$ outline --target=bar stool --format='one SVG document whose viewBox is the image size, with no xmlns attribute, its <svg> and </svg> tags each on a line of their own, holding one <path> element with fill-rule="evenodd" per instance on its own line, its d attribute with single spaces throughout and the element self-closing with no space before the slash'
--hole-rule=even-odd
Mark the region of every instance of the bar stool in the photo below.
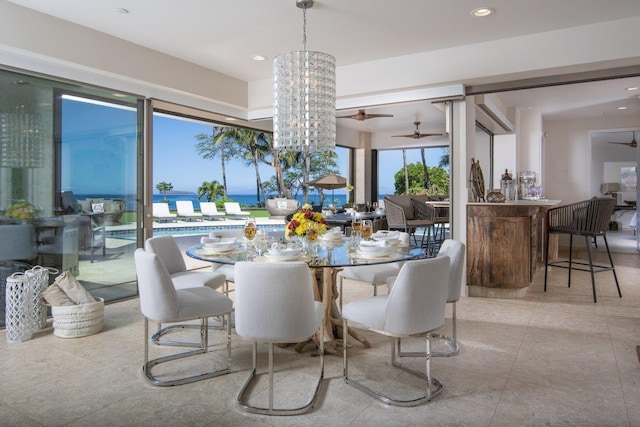
<svg viewBox="0 0 640 427">
<path fill-rule="evenodd" d="M 568 287 L 571 286 L 571 270 L 590 271 L 594 303 L 597 302 L 594 273 L 606 271 L 612 271 L 619 297 L 622 297 L 615 269 L 607 241 L 606 236 L 611 216 L 615 207 L 616 199 L 609 197 L 596 197 L 588 200 L 549 209 L 547 213 L 547 224 L 545 262 L 544 290 L 546 293 L 547 287 L 548 266 L 553 266 L 568 269 Z M 568 260 L 562 260 L 549 262 L 549 237 L 551 233 L 568 234 L 570 241 Z M 603 237 L 609 260 L 609 266 L 592 263 L 591 242 L 598 236 Z M 572 252 L 574 235 L 579 236 L 584 236 L 587 250 L 588 263 L 573 260 Z"/>
</svg>

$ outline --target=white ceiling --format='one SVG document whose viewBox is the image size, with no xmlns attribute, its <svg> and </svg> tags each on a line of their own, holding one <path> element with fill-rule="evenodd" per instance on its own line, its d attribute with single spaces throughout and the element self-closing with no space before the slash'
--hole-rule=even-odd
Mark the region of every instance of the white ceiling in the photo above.
<svg viewBox="0 0 640 427">
<path fill-rule="evenodd" d="M 620 19 L 640 15 L 640 0 L 537 0 L 533 1 L 493 0 L 486 2 L 475 0 L 316 0 L 314 7 L 307 11 L 307 48 L 335 55 L 337 67 L 392 57 L 495 40 Z M 162 0 L 103 0 L 98 2 L 82 0 L 8 0 L 13 3 L 91 28 L 226 74 L 248 82 L 270 78 L 272 58 L 282 52 L 302 49 L 302 11 L 295 6 L 295 0 L 183 0 L 179 2 Z M 625 91 L 626 86 L 640 86 L 640 77 L 624 81 L 616 80 L 505 93 L 499 94 L 505 105 L 537 108 L 548 118 L 591 117 L 616 114 L 640 114 L 639 94 Z M 414 129 L 413 121 L 422 121 L 422 132 L 443 128 L 443 113 L 423 102 L 403 105 L 367 108 L 368 112 L 395 114 L 393 118 L 380 118 L 362 122 L 339 118 L 338 125 L 371 132 L 386 131 L 409 133 Z M 494 7 L 497 13 L 487 18 L 472 18 L 470 11 L 480 6 Z M 249 57 L 255 54 L 266 55 L 267 61 L 255 62 Z M 353 114 L 358 110 L 344 110 L 338 115 Z M 620 106 L 628 106 L 627 110 L 616 110 Z M 118 12 L 120 8 L 127 9 L 129 13 Z"/>
</svg>

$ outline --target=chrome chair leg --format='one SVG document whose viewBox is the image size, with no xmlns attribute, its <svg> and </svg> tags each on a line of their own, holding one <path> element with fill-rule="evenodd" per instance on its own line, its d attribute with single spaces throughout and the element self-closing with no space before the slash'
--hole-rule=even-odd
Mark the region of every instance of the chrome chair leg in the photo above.
<svg viewBox="0 0 640 427">
<path fill-rule="evenodd" d="M 387 404 L 396 406 L 407 407 L 416 406 L 431 400 L 442 392 L 443 386 L 439 381 L 431 376 L 430 369 L 430 361 L 431 357 L 430 346 L 430 334 L 426 334 L 426 339 L 425 352 L 419 352 L 426 356 L 425 365 L 425 372 L 420 371 L 403 365 L 396 360 L 396 347 L 399 346 L 399 338 L 394 338 L 391 343 L 391 361 L 392 365 L 425 380 L 425 394 L 419 397 L 407 400 L 394 398 L 374 390 L 355 380 L 349 377 L 348 370 L 348 334 L 344 336 L 343 351 L 343 376 L 346 383 L 366 393 Z M 347 320 L 343 319 L 343 329 L 347 331 Z"/>
<path fill-rule="evenodd" d="M 448 350 L 440 352 L 431 351 L 431 357 L 450 357 L 459 354 L 459 345 L 457 341 L 457 328 L 456 301 L 453 302 L 452 319 L 452 336 L 436 333 L 431 334 L 432 337 L 443 341 L 448 348 Z M 401 339 L 398 337 L 397 344 L 397 354 L 399 358 L 408 357 L 426 357 L 425 352 L 403 352 L 401 348 Z"/>
<path fill-rule="evenodd" d="M 247 412 L 265 415 L 277 415 L 281 416 L 298 415 L 307 412 L 316 404 L 322 382 L 324 378 L 324 328 L 321 327 L 319 350 L 320 356 L 320 373 L 311 399 L 302 406 L 288 409 L 274 408 L 273 398 L 274 394 L 273 380 L 274 364 L 274 343 L 270 341 L 268 353 L 269 361 L 267 376 L 268 374 L 269 390 L 268 403 L 267 407 L 255 406 L 249 405 L 248 400 L 249 390 L 254 381 L 258 376 L 257 371 L 257 342 L 253 341 L 253 364 L 251 373 L 237 396 L 237 401 L 242 410 Z"/>
<path fill-rule="evenodd" d="M 452 336 L 447 336 L 443 334 L 436 333 L 431 335 L 432 338 L 440 339 L 447 345 L 448 349 L 447 351 L 437 352 L 431 352 L 432 357 L 447 357 L 454 356 L 459 354 L 459 345 L 457 341 L 457 302 L 454 300 L 452 310 Z"/>
<path fill-rule="evenodd" d="M 143 374 L 148 381 L 157 386 L 173 386 L 185 384 L 219 376 L 230 372 L 231 354 L 231 331 L 230 322 L 227 322 L 227 338 L 226 342 L 227 354 L 227 363 L 225 368 L 185 377 L 176 378 L 167 380 L 162 380 L 153 375 L 151 371 L 154 366 L 164 363 L 200 354 L 207 353 L 209 349 L 208 340 L 208 327 L 207 318 L 203 318 L 200 325 L 191 325 L 200 327 L 200 343 L 195 350 L 188 351 L 169 355 L 149 360 L 149 320 L 145 317 L 145 329 L 144 327 L 145 340 Z M 225 316 L 231 315 L 228 312 Z"/>
</svg>

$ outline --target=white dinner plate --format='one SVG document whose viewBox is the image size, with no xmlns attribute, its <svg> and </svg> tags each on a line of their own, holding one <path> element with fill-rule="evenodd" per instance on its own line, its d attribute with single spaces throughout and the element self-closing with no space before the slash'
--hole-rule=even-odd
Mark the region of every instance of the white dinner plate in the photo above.
<svg viewBox="0 0 640 427">
<path fill-rule="evenodd" d="M 203 247 L 202 246 L 201 251 L 206 254 L 227 254 L 232 252 L 237 249 L 239 249 L 235 246 L 231 246 L 233 247 L 221 248 L 211 248 Z"/>
<path fill-rule="evenodd" d="M 366 253 L 359 251 L 361 250 L 356 250 L 356 255 L 357 253 L 358 258 L 367 259 L 373 259 L 386 258 L 391 256 L 393 254 L 389 251 L 385 252 L 371 253 Z"/>
</svg>

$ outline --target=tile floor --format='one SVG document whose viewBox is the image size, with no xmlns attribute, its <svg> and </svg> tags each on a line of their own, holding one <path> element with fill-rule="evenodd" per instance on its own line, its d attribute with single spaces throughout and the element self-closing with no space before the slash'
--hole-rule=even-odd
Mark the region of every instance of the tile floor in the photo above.
<svg viewBox="0 0 640 427">
<path fill-rule="evenodd" d="M 251 344 L 233 335 L 233 373 L 193 384 L 169 388 L 152 387 L 141 378 L 143 326 L 137 298 L 105 307 L 105 329 L 95 336 L 63 340 L 52 335 L 51 327 L 37 333 L 31 341 L 9 345 L 0 331 L 0 426 L 177 426 L 276 425 L 399 426 L 432 425 L 497 426 L 541 425 L 640 426 L 640 363 L 635 349 L 640 342 L 640 257 L 637 253 L 614 255 L 624 298 L 618 298 L 609 272 L 597 275 L 598 303 L 594 305 L 587 273 L 575 273 L 571 289 L 566 287 L 566 270 L 554 269 L 550 274 L 550 289 L 542 293 L 543 270 L 539 270 L 525 298 L 514 300 L 463 298 L 458 305 L 458 334 L 462 352 L 456 357 L 433 359 L 432 372 L 445 386 L 443 393 L 430 403 L 414 408 L 390 407 L 343 383 L 341 357 L 326 356 L 325 380 L 319 403 L 309 414 L 292 417 L 268 417 L 242 413 L 235 404 L 236 395 L 247 376 L 251 361 Z M 410 393 L 415 380 L 389 367 L 389 346 L 387 340 L 367 333 L 374 347 L 368 349 L 353 344 L 350 375 L 395 391 Z M 310 349 L 298 355 L 291 347 L 276 351 L 278 401 L 300 401 L 305 398 L 319 362 Z M 345 291 L 346 300 L 370 295 L 370 287 L 352 283 Z M 258 399 L 264 396 L 262 383 L 256 390 Z M 214 342 L 223 337 L 215 331 L 210 334 Z M 444 330 L 450 329 L 450 310 Z"/>
</svg>

